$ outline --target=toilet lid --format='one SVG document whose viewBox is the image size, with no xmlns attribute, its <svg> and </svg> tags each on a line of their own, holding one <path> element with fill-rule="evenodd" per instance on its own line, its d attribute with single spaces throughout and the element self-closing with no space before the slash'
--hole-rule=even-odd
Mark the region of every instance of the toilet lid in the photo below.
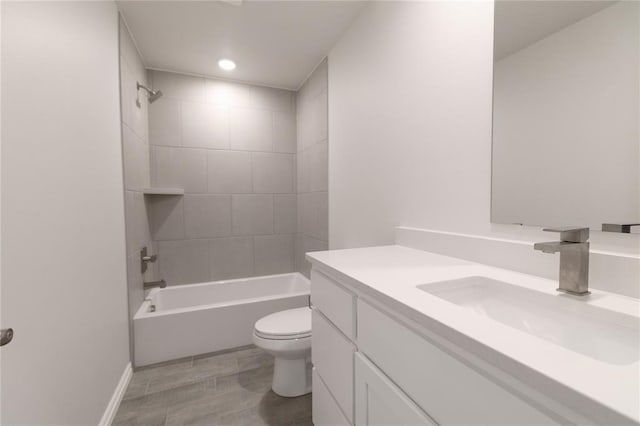
<svg viewBox="0 0 640 426">
<path fill-rule="evenodd" d="M 293 339 L 311 336 L 311 311 L 309 307 L 305 307 L 277 312 L 266 316 L 257 321 L 255 325 L 256 334 L 263 337 L 273 339 Z"/>
</svg>

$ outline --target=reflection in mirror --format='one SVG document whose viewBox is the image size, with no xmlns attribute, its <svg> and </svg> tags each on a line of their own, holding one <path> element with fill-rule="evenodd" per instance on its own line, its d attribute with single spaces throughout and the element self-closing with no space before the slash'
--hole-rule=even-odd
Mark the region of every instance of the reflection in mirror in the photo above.
<svg viewBox="0 0 640 426">
<path fill-rule="evenodd" d="M 638 223 L 640 215 L 640 2 L 566 1 L 496 1 L 495 8 L 493 144 L 492 165 L 492 222 L 534 225 L 585 225 L 599 230 L 602 223 Z"/>
</svg>

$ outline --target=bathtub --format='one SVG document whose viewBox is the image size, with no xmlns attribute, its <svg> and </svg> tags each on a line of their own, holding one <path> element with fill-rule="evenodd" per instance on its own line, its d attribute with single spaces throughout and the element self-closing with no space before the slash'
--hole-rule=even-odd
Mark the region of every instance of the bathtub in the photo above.
<svg viewBox="0 0 640 426">
<path fill-rule="evenodd" d="M 257 320 L 266 315 L 277 311 L 306 306 L 310 290 L 309 280 L 299 273 L 284 274 L 204 283 L 174 286 L 151 290 L 134 317 L 135 365 L 140 366 L 247 345 L 251 344 L 254 325 Z"/>
</svg>

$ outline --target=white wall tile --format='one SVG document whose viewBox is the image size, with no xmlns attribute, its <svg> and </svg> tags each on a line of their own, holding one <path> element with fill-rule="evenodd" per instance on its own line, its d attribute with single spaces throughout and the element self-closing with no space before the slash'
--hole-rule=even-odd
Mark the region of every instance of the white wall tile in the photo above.
<svg viewBox="0 0 640 426">
<path fill-rule="evenodd" d="M 328 242 L 302 235 L 298 235 L 296 239 L 295 251 L 296 270 L 309 278 L 310 277 L 311 263 L 305 259 L 306 253 L 311 252 L 328 250 Z"/>
<path fill-rule="evenodd" d="M 307 102 L 318 95 L 321 90 L 328 87 L 328 60 L 326 59 L 320 64 L 319 64 L 312 74 L 297 93 L 297 99 L 298 105 L 301 103 Z"/>
<path fill-rule="evenodd" d="M 316 126 L 311 102 L 298 102 L 297 123 L 297 151 L 299 152 L 311 146 L 313 142 L 313 131 Z"/>
<path fill-rule="evenodd" d="M 208 185 L 208 192 L 213 193 L 252 193 L 251 153 L 238 151 L 210 151 L 207 153 Z"/>
<path fill-rule="evenodd" d="M 234 108 L 229 109 L 230 125 L 230 145 L 232 149 L 256 151 L 271 151 L 273 148 L 273 130 L 272 115 L 271 111 L 258 109 Z"/>
<path fill-rule="evenodd" d="M 153 196 L 147 198 L 147 203 L 153 239 L 157 241 L 162 240 L 176 240 L 185 238 L 184 217 L 184 201 L 182 196 Z"/>
<path fill-rule="evenodd" d="M 207 164 L 206 151 L 197 149 L 185 148 L 152 147 L 153 165 L 153 185 L 159 187 L 176 187 L 185 189 L 186 192 L 197 193 L 203 193 L 207 192 Z"/>
<path fill-rule="evenodd" d="M 231 195 L 190 195 L 188 194 L 184 196 L 184 214 L 186 238 L 202 238 L 227 236 L 231 235 Z"/>
<path fill-rule="evenodd" d="M 254 236 L 254 271 L 256 275 L 266 275 L 290 272 L 294 270 L 294 235 L 271 235 L 267 236 Z"/>
<path fill-rule="evenodd" d="M 309 157 L 309 162 L 308 166 L 310 173 L 310 183 L 309 187 L 310 191 L 328 191 L 328 145 L 326 141 L 322 141 L 315 144 L 307 150 Z"/>
<path fill-rule="evenodd" d="M 327 60 L 320 64 L 298 92 L 296 97 L 297 119 L 297 164 L 296 169 L 297 199 L 297 233 L 295 243 L 295 265 L 297 270 L 309 277 L 310 265 L 304 257 L 306 251 L 321 250 L 326 250 L 328 246 L 328 151 L 327 131 L 328 127 L 327 112 Z"/>
<path fill-rule="evenodd" d="M 140 267 L 140 257 L 138 253 L 135 253 L 127 257 L 127 283 L 129 303 L 129 318 L 132 318 L 140 307 L 141 303 L 144 298 L 143 283 L 143 276 Z M 140 303 L 135 303 L 136 301 Z"/>
<path fill-rule="evenodd" d="M 292 153 L 296 153 L 296 118 L 294 113 L 280 112 L 273 112 L 273 134 L 274 152 Z"/>
<path fill-rule="evenodd" d="M 227 107 L 218 105 L 194 102 L 183 102 L 181 110 L 182 124 L 182 142 L 183 146 L 208 148 L 217 149 L 222 149 L 229 148 L 229 123 Z"/>
<path fill-rule="evenodd" d="M 272 234 L 274 230 L 274 216 L 273 195 L 233 195 L 232 200 L 232 229 L 234 235 L 251 235 Z"/>
<path fill-rule="evenodd" d="M 314 118 L 315 116 L 314 125 L 315 125 L 313 142 L 317 142 L 328 139 L 328 97 L 327 90 L 325 87 L 314 100 Z"/>
<path fill-rule="evenodd" d="M 147 264 L 147 270 L 143 277 L 144 281 L 154 281 L 159 280 L 159 264 L 156 260 L 156 262 Z M 157 255 L 158 251 L 158 242 L 152 241 L 147 245 L 148 253 Z M 139 258 L 140 253 L 136 253 L 137 255 L 138 262 L 140 262 L 140 256 Z"/>
<path fill-rule="evenodd" d="M 142 140 L 125 124 L 122 128 L 123 160 L 124 166 L 124 181 L 126 189 L 141 191 L 142 188 L 149 186 L 149 149 L 147 144 Z"/>
<path fill-rule="evenodd" d="M 163 98 L 186 101 L 205 102 L 205 78 L 189 76 L 181 74 L 158 71 L 151 71 L 150 74 L 154 90 L 161 90 L 163 93 Z"/>
<path fill-rule="evenodd" d="M 289 154 L 261 153 L 252 153 L 253 190 L 257 193 L 289 193 L 293 192 L 294 171 L 293 170 L 293 155 Z"/>
<path fill-rule="evenodd" d="M 272 111 L 291 112 L 294 110 L 294 92 L 286 90 L 257 86 L 251 86 L 251 90 L 253 103 L 252 106 L 256 108 L 265 109 Z"/>
<path fill-rule="evenodd" d="M 169 99 L 161 98 L 149 106 L 149 143 L 153 145 L 178 146 L 182 145 L 181 116 L 181 105 L 180 101 Z"/>
<path fill-rule="evenodd" d="M 138 53 L 136 49 L 132 39 L 126 27 L 121 21 L 119 30 L 120 36 L 120 45 L 121 65 L 123 61 L 126 62 L 130 69 L 136 70 L 136 68 L 140 69 L 142 73 L 146 72 L 139 58 Z"/>
<path fill-rule="evenodd" d="M 166 280 L 167 284 L 171 285 L 201 282 L 205 282 L 210 280 L 209 266 L 209 244 L 208 240 L 202 239 L 196 240 L 164 241 L 158 242 L 159 278 Z"/>
<path fill-rule="evenodd" d="M 301 215 L 301 233 L 324 241 L 328 241 L 328 197 L 326 192 L 313 192 L 315 193 L 299 194 L 298 214 Z"/>
<path fill-rule="evenodd" d="M 243 84 L 234 83 L 220 80 L 207 79 L 205 85 L 205 98 L 206 102 L 227 106 L 244 107 L 252 107 L 252 101 L 251 86 Z"/>
<path fill-rule="evenodd" d="M 127 246 L 127 254 L 131 255 L 138 252 L 140 248 L 148 244 L 152 239 L 150 225 L 148 220 L 144 197 L 141 193 L 132 191 L 125 191 L 125 222 Z"/>
<path fill-rule="evenodd" d="M 297 183 L 297 193 L 303 193 L 310 192 L 311 172 L 311 153 L 309 149 L 305 149 L 307 150 L 300 151 L 297 156 L 297 169 L 296 167 L 297 177 L 296 181 Z"/>
<path fill-rule="evenodd" d="M 133 97 L 133 104 L 131 105 L 129 122 L 132 129 L 138 136 L 146 142 L 148 142 L 148 108 L 149 106 L 147 94 L 143 90 L 137 91 L 136 88 L 136 83 L 142 79 L 141 76 L 137 76 L 136 80 L 131 83 L 134 92 Z M 135 100 L 137 95 L 140 102 L 139 107 Z M 140 82 L 144 84 L 144 80 Z"/>
<path fill-rule="evenodd" d="M 253 254 L 253 241 L 252 237 L 233 237 L 231 238 L 217 238 L 209 241 L 210 268 L 211 268 L 210 277 L 211 280 L 218 280 L 248 277 L 254 275 L 253 268 L 254 259 Z"/>
<path fill-rule="evenodd" d="M 274 195 L 274 221 L 275 233 L 280 234 L 293 234 L 296 232 L 297 224 L 297 194 L 283 194 L 281 195 Z"/>
<path fill-rule="evenodd" d="M 134 106 L 135 97 L 135 78 L 132 72 L 128 66 L 126 60 L 121 55 L 120 78 L 121 79 L 120 86 L 121 118 L 122 122 L 123 122 L 131 127 L 131 111 Z"/>
</svg>

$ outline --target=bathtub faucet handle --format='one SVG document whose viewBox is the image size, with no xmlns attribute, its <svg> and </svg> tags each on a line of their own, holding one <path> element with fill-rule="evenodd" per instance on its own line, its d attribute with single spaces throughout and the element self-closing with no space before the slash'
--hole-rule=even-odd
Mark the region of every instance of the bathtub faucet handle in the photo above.
<svg viewBox="0 0 640 426">
<path fill-rule="evenodd" d="M 157 255 L 150 255 L 149 256 L 147 247 L 143 247 L 140 252 L 141 268 L 141 272 L 143 275 L 146 271 L 148 267 L 148 263 L 152 263 L 156 262 L 157 258 Z"/>
</svg>

